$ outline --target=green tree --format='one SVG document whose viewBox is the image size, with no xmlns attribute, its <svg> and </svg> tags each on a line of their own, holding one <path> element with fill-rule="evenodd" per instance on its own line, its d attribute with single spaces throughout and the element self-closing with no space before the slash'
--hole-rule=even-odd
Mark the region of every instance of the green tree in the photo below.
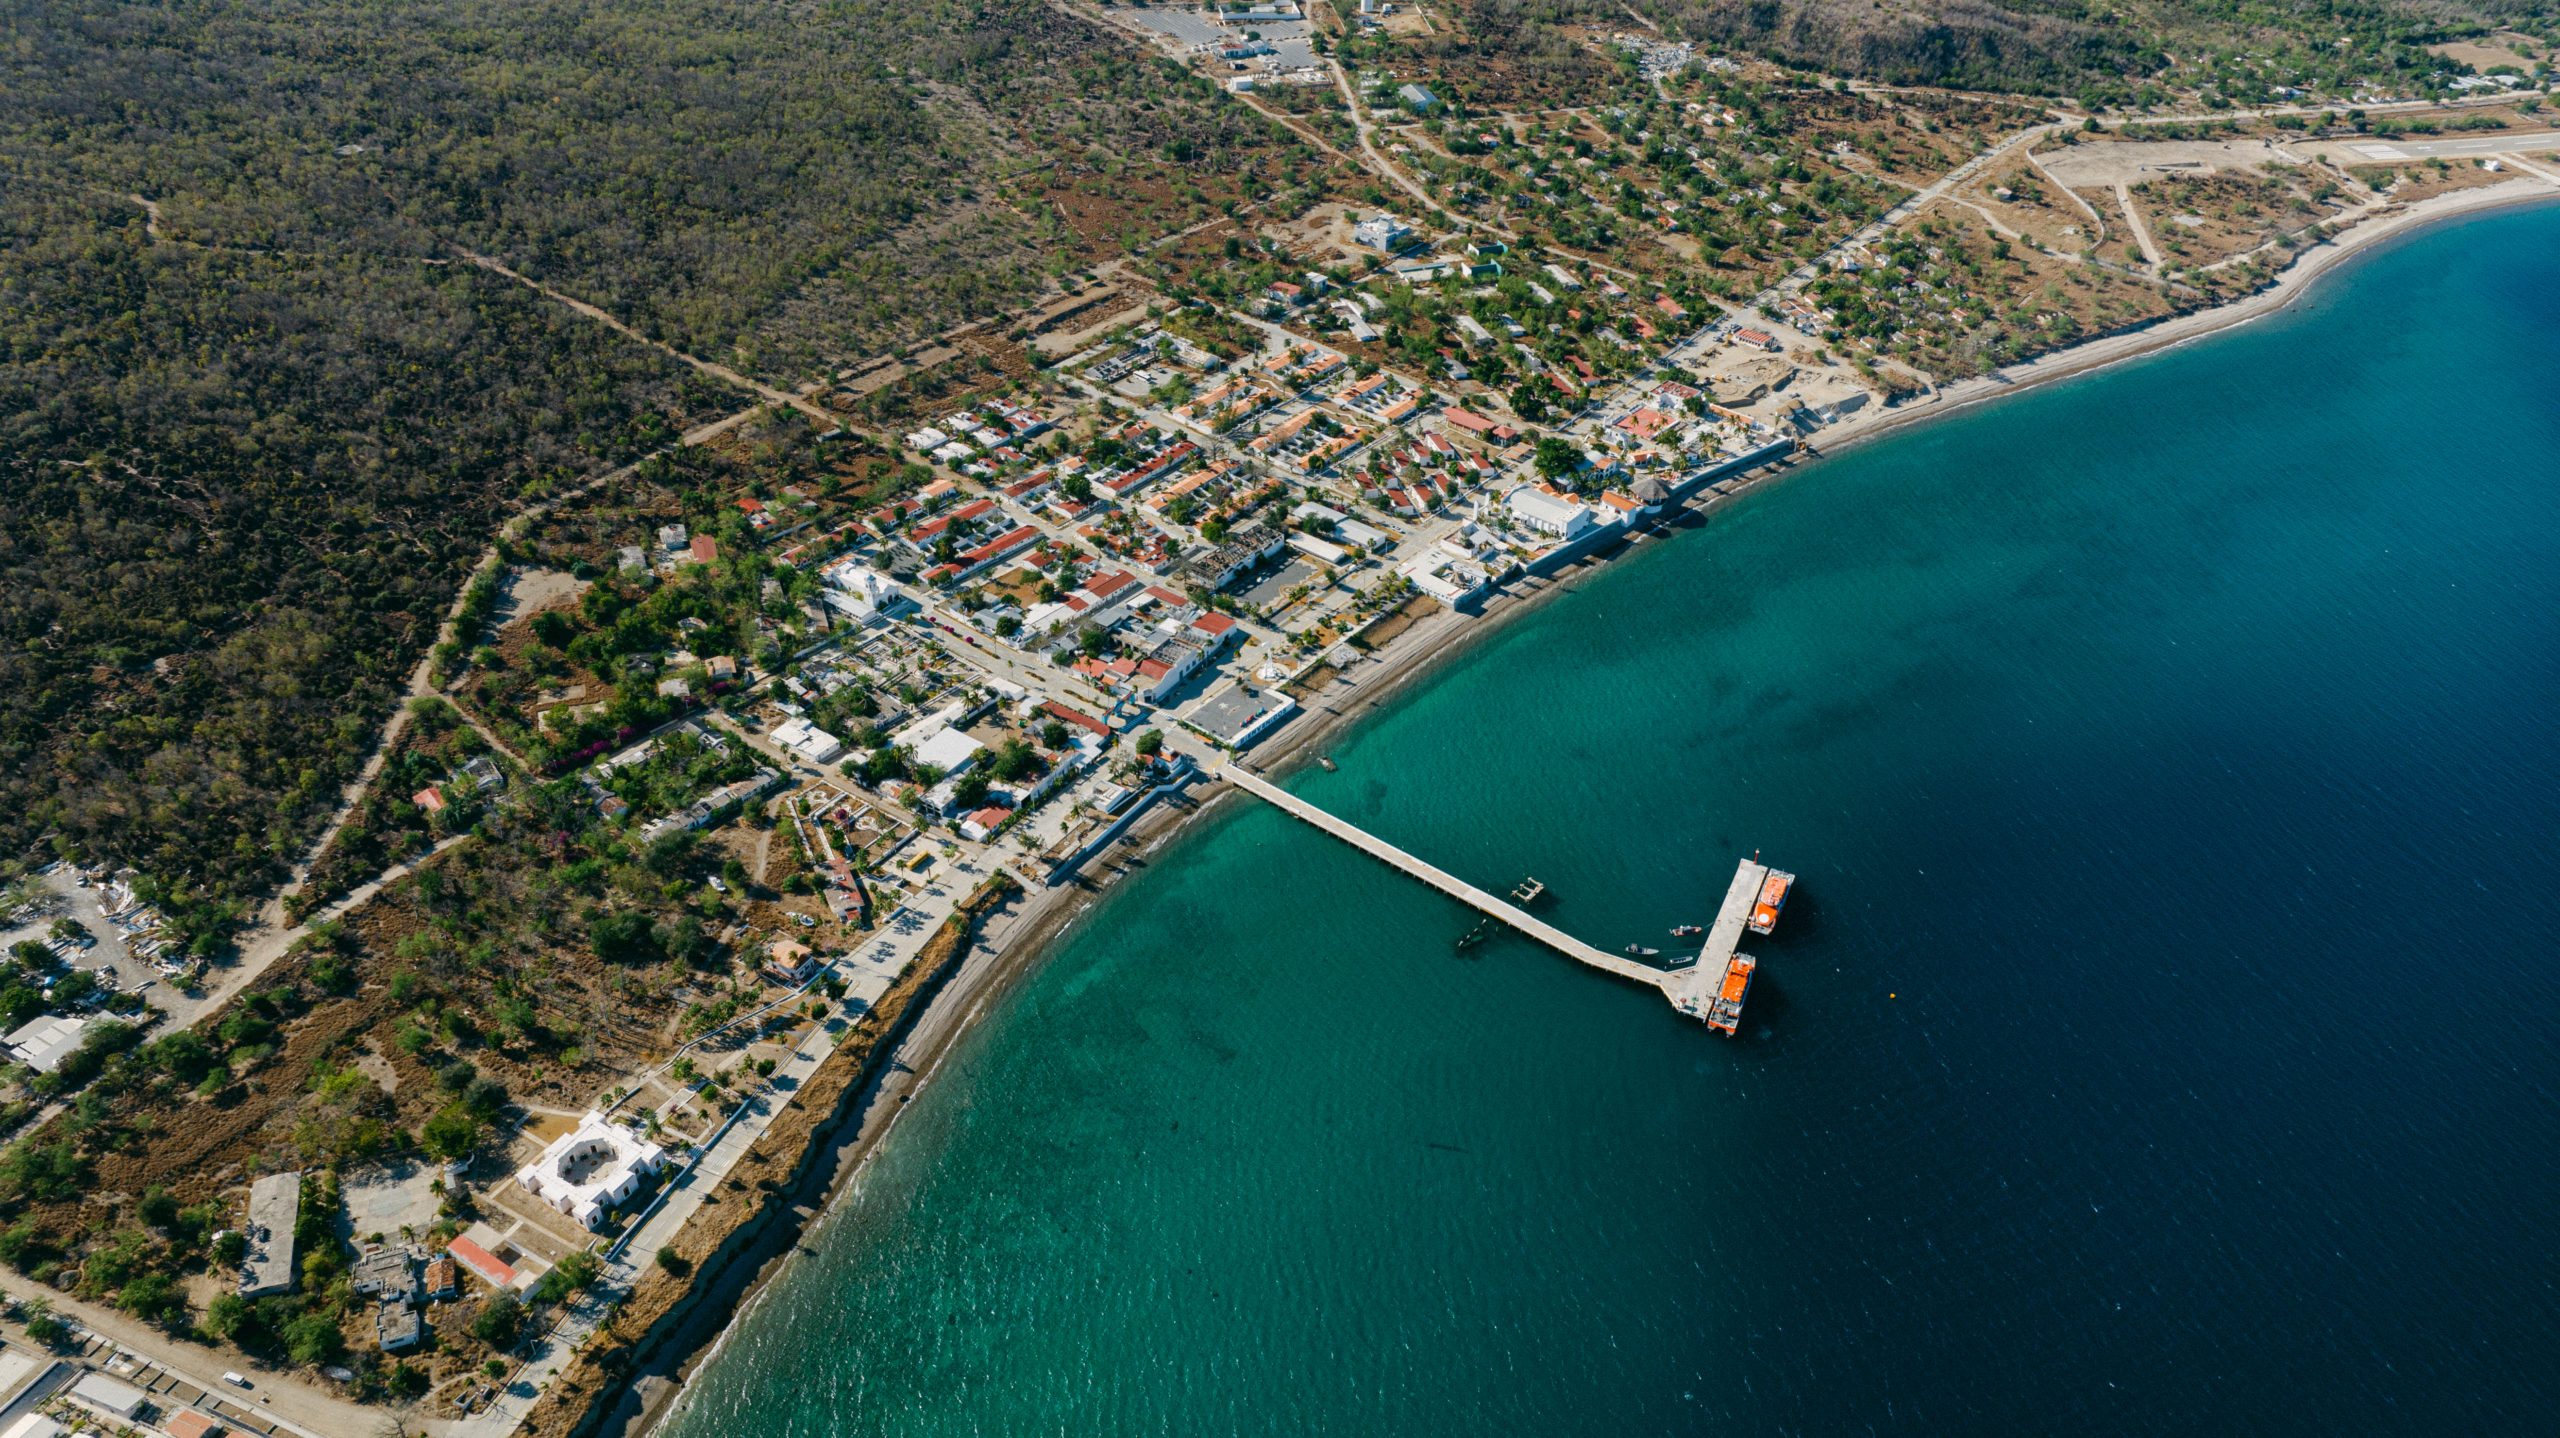
<svg viewBox="0 0 2560 1438">
<path fill-rule="evenodd" d="M 226 1292 L 217 1295 L 210 1301 L 201 1326 L 210 1334 L 227 1341 L 235 1341 L 251 1323 L 253 1311 L 249 1302 L 235 1293 Z"/>
<path fill-rule="evenodd" d="M 660 955 L 654 925 L 646 914 L 635 910 L 620 910 L 600 915 L 590 924 L 590 944 L 598 958 L 615 963 L 645 963 L 653 960 Z"/>
<path fill-rule="evenodd" d="M 513 1345 L 521 1324 L 523 1313 L 521 1305 L 512 1293 L 501 1291 L 488 1299 L 470 1323 L 470 1332 L 493 1349 L 504 1350 Z"/>
<path fill-rule="evenodd" d="M 317 1365 L 336 1359 L 343 1352 L 343 1342 L 338 1321 L 334 1313 L 324 1308 L 315 1308 L 284 1324 L 281 1334 L 289 1357 L 298 1365 Z"/>
<path fill-rule="evenodd" d="M 181 1210 L 177 1200 L 163 1186 L 152 1186 L 136 1205 L 136 1215 L 145 1225 L 166 1231 L 176 1225 Z"/>
<path fill-rule="evenodd" d="M 508 1102 L 508 1092 L 504 1085 L 496 1080 L 484 1077 L 475 1080 L 469 1084 L 462 1098 L 462 1106 L 475 1117 L 485 1122 L 495 1122 Z"/>
<path fill-rule="evenodd" d="M 117 1298 L 117 1306 L 147 1321 L 170 1323 L 183 1319 L 187 1313 L 186 1299 L 174 1280 L 164 1273 L 153 1272 L 141 1275 L 126 1283 Z"/>
<path fill-rule="evenodd" d="M 41 1148 L 31 1139 L 21 1141 L 0 1152 L 0 1194 L 42 1202 L 59 1202 L 74 1196 L 86 1181 L 88 1167 L 74 1143 L 66 1139 Z"/>
<path fill-rule="evenodd" d="M 421 1132 L 421 1144 L 433 1155 L 447 1161 L 457 1160 L 470 1153 L 478 1140 L 480 1123 L 464 1105 L 455 1104 L 439 1112 L 424 1125 Z"/>
<path fill-rule="evenodd" d="M 581 1249 L 566 1255 L 538 1281 L 531 1295 L 535 1304 L 555 1304 L 592 1284 L 602 1271 L 602 1262 L 593 1252 Z"/>
</svg>

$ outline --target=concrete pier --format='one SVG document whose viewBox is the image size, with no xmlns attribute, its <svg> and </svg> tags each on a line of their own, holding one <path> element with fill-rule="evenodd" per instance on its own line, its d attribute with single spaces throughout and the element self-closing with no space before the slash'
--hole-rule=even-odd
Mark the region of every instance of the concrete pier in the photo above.
<svg viewBox="0 0 2560 1438">
<path fill-rule="evenodd" d="M 1661 970 L 1632 958 L 1603 951 L 1540 920 L 1516 906 L 1464 882 L 1231 763 L 1217 771 L 1219 777 L 1502 922 L 1574 960 L 1624 979 L 1656 988 L 1685 1012 L 1702 1013 L 1686 1001 L 1707 963 L 1675 972 Z M 1752 877 L 1737 876 L 1733 893 L 1743 894 L 1743 903 L 1721 956 L 1714 960 L 1714 976 L 1704 982 L 1704 994 L 1711 996 L 1751 909 L 1749 901 L 1766 869 L 1745 861 Z M 1722 935 L 1724 914 L 1720 913 L 1715 935 Z M 1731 892 L 1724 909 L 1734 909 Z"/>
<path fill-rule="evenodd" d="M 1706 982 L 1711 989 L 1719 981 L 1743 938 L 1758 893 L 1769 871 L 1767 866 L 1746 858 L 1740 862 L 1715 920 L 1709 927 L 1696 969 L 1701 974 L 1712 972 Z"/>
</svg>

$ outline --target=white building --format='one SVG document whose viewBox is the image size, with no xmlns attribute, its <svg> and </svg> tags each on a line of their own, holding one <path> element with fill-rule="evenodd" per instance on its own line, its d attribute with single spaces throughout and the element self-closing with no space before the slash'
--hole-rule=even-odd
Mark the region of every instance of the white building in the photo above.
<svg viewBox="0 0 2560 1438">
<path fill-rule="evenodd" d="M 632 1196 L 644 1176 L 657 1172 L 664 1164 L 664 1150 L 607 1121 L 600 1112 L 589 1111 L 575 1130 L 553 1141 L 535 1162 L 519 1170 L 517 1180 L 522 1189 L 591 1230 L 601 1228 L 606 1209 Z"/>
<path fill-rule="evenodd" d="M 133 1423 L 149 1396 L 140 1389 L 102 1374 L 93 1372 L 82 1376 L 71 1386 L 71 1396 L 85 1406 L 124 1423 Z"/>
<path fill-rule="evenodd" d="M 1568 541 L 1578 538 L 1595 527 L 1596 522 L 1589 508 L 1577 501 L 1552 494 L 1534 485 L 1522 485 L 1505 496 L 1505 507 L 1520 524 L 1534 531 Z"/>
<path fill-rule="evenodd" d="M 810 762 L 823 765 L 840 759 L 846 751 L 843 744 L 834 736 L 803 718 L 792 718 L 777 726 L 770 734 L 774 741 L 787 747 Z"/>
<path fill-rule="evenodd" d="M 891 619 L 918 607 L 897 583 L 856 559 L 846 559 L 824 572 L 826 587 L 821 594 L 828 606 L 860 623 Z"/>
<path fill-rule="evenodd" d="M 1334 533 L 1338 539 L 1364 550 L 1383 551 L 1392 549 L 1396 542 L 1395 537 L 1381 530 L 1357 520 L 1346 519 L 1337 523 Z"/>
<path fill-rule="evenodd" d="M 1353 233 L 1355 242 L 1363 246 L 1391 253 L 1400 248 L 1411 239 L 1413 231 L 1394 215 L 1381 214 L 1355 224 Z"/>
<path fill-rule="evenodd" d="M 294 1286 L 301 1177 L 299 1171 L 262 1177 L 252 1183 L 244 1231 L 247 1244 L 238 1292 L 246 1300 L 290 1291 Z"/>
<path fill-rule="evenodd" d="M 78 1018 L 47 1016 L 35 1020 L 8 1034 L 4 1042 L 8 1056 L 41 1073 L 51 1073 L 80 1046 L 86 1021 Z"/>
<path fill-rule="evenodd" d="M 985 748 L 980 742 L 963 731 L 948 727 L 941 727 L 916 738 L 911 747 L 912 760 L 917 766 L 930 765 L 948 778 L 956 778 L 974 764 Z"/>
</svg>

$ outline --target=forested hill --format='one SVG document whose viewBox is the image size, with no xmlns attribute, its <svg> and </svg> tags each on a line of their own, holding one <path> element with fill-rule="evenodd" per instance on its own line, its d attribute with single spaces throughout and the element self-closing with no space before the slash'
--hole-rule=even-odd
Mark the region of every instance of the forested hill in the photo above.
<svg viewBox="0 0 2560 1438">
<path fill-rule="evenodd" d="M 472 558 L 529 487 L 594 473 L 750 400 L 455 256 L 465 246 L 617 313 L 651 336 L 784 382 L 1002 308 L 1066 262 L 1034 247 L 1035 219 L 984 197 L 996 179 L 1066 153 L 1103 165 L 1173 156 L 1199 170 L 1235 172 L 1270 129 L 1204 82 L 1174 84 L 1121 41 L 1038 0 L 823 0 L 775 7 L 688 0 L 235 0 L 221 3 L 31 0 L 0 10 L 0 867 L 67 852 L 142 865 L 210 943 L 220 914 L 277 883 L 363 759 Z"/>
<path fill-rule="evenodd" d="M 0 217 L 0 848 L 21 854 L 48 831 L 222 897 L 258 889 L 332 807 L 501 511 L 529 481 L 587 471 L 668 438 L 679 382 L 675 365 L 475 267 L 249 256 L 149 242 L 138 209 L 122 202 L 19 198 Z"/>
<path fill-rule="evenodd" d="M 1266 128 L 1239 107 L 1151 83 L 1124 93 L 1091 83 L 1090 58 L 1127 47 L 1040 0 L 933 0 L 746 6 L 703 0 L 456 0 L 435 4 L 284 0 L 172 6 L 110 2 L 19 7 L 0 58 L 0 147 L 49 173 L 160 199 L 173 234 L 230 244 L 431 255 L 458 241 L 575 294 L 688 351 L 796 380 L 818 361 L 938 330 L 1024 293 L 1044 269 L 1015 214 L 978 198 L 986 179 L 1051 157 L 1062 140 L 1140 153 L 1180 138 L 1204 165 L 1266 140 Z"/>
</svg>

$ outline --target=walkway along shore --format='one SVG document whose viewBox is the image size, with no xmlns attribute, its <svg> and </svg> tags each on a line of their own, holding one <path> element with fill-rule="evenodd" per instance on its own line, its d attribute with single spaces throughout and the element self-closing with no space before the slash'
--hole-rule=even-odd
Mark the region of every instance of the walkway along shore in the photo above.
<svg viewBox="0 0 2560 1438">
<path fill-rule="evenodd" d="M 1070 881 L 1031 895 L 992 918 L 931 990 L 919 995 L 887 1051 L 871 1057 L 864 1089 L 842 1099 L 848 1132 L 813 1135 L 826 1149 L 800 1156 L 794 1185 L 767 1198 L 757 1238 L 718 1272 L 703 1271 L 682 1301 L 686 1320 L 653 1330 L 638 1352 L 595 1364 L 581 1354 L 577 1388 L 546 1393 L 525 1427 L 543 1438 L 636 1438 L 654 1431 L 680 1404 L 684 1385 L 800 1247 L 803 1233 L 833 1211 L 838 1196 L 855 1187 L 909 1099 L 931 1081 L 953 1043 L 1035 966 L 1118 879 L 1240 791 L 1228 783 L 1205 781 L 1192 791 L 1159 805 Z M 2348 259 L 2426 227 L 2507 207 L 2560 200 L 2560 187 L 2533 178 L 2442 195 L 2375 219 L 2300 253 L 2271 287 L 2236 301 L 2008 366 L 1993 375 L 1945 386 L 1936 397 L 1835 427 L 1821 447 L 1747 478 L 1728 495 L 1700 492 L 1648 531 L 1662 537 L 1699 526 L 1705 514 L 1784 475 L 1903 427 L 1960 412 L 1978 403 L 2102 369 L 2279 312 Z M 1324 693 L 1237 762 L 1275 777 L 1311 760 L 1334 734 L 1385 704 L 1515 616 L 1576 585 L 1583 575 L 1637 546 L 1629 539 L 1546 576 L 1503 589 L 1473 615 L 1444 610 L 1414 624 Z"/>
</svg>

